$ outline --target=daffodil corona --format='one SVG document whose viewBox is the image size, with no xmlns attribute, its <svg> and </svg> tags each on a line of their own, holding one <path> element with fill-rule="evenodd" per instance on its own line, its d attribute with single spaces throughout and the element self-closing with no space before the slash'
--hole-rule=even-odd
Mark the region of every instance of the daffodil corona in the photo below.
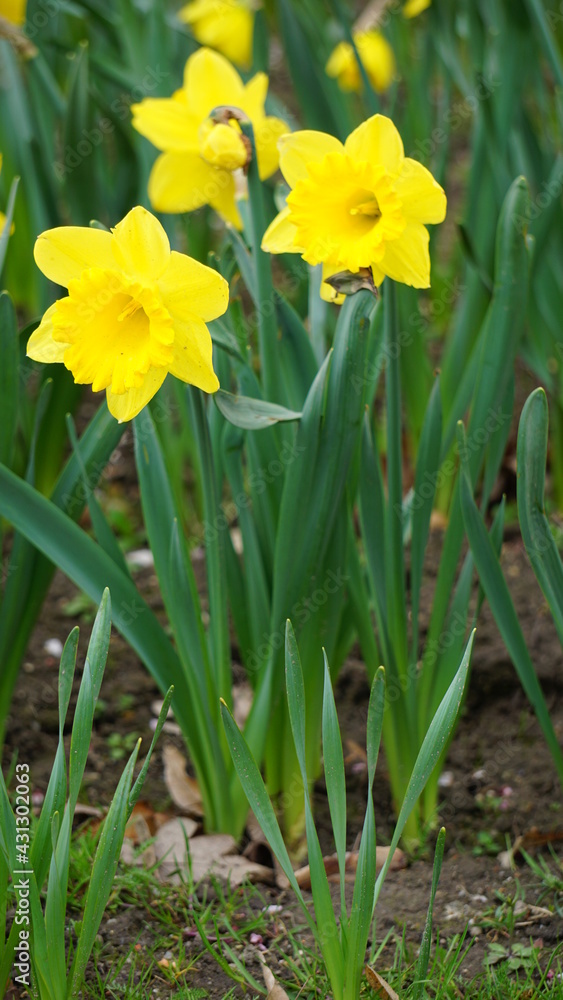
<svg viewBox="0 0 563 1000">
<path fill-rule="evenodd" d="M 212 342 L 206 323 L 225 312 L 228 302 L 228 284 L 215 270 L 171 249 L 165 232 L 159 221 L 142 207 L 136 207 L 110 232 L 92 228 L 62 227 L 40 234 L 35 245 L 35 262 L 49 279 L 68 288 L 68 295 L 49 308 L 28 343 L 27 352 L 32 359 L 47 363 L 62 362 L 72 372 L 75 382 L 91 384 L 94 391 L 106 389 L 109 410 L 120 422 L 134 418 L 156 393 L 169 373 L 212 394 L 220 387 L 212 365 Z"/>
<path fill-rule="evenodd" d="M 376 114 L 353 131 L 344 144 L 331 135 L 313 131 L 300 131 L 280 139 L 280 168 L 292 190 L 287 198 L 287 205 L 271 224 L 263 238 L 263 249 L 272 253 L 298 252 L 311 265 L 323 264 L 322 296 L 330 300 L 337 297 L 325 280 L 341 271 L 358 272 L 369 267 L 377 286 L 387 277 L 421 289 L 430 285 L 429 234 L 424 224 L 443 222 L 446 210 L 446 194 L 426 168 L 417 161 L 405 157 L 401 138 L 391 119 Z"/>
<path fill-rule="evenodd" d="M 383 92 L 391 85 L 395 72 L 395 63 L 393 51 L 386 39 L 377 31 L 372 30 L 354 34 L 354 41 L 360 58 L 372 85 L 377 92 Z M 355 53 L 351 45 L 343 40 L 336 46 L 329 59 L 325 69 L 328 75 L 336 78 L 341 89 L 345 91 L 360 91 L 362 87 L 362 80 Z"/>
<path fill-rule="evenodd" d="M 178 12 L 178 16 L 183 22 L 189 24 L 196 39 L 200 44 L 218 50 L 232 62 L 245 70 L 251 66 L 255 4 L 250 0 L 192 0 Z"/>
<path fill-rule="evenodd" d="M 148 191 L 152 206 L 160 212 L 188 212 L 209 204 L 226 220 L 239 229 L 242 225 L 236 202 L 235 172 L 247 163 L 248 153 L 238 122 L 216 123 L 209 116 L 219 106 L 228 106 L 241 110 L 248 118 L 253 126 L 259 172 L 262 180 L 270 176 L 277 170 L 279 159 L 276 140 L 289 130 L 283 120 L 265 115 L 264 106 L 268 85 L 268 77 L 260 72 L 245 85 L 232 65 L 218 53 L 202 48 L 190 58 L 186 64 L 183 87 L 168 99 L 150 98 L 132 106 L 133 126 L 163 152 L 155 163 L 150 176 Z"/>
</svg>

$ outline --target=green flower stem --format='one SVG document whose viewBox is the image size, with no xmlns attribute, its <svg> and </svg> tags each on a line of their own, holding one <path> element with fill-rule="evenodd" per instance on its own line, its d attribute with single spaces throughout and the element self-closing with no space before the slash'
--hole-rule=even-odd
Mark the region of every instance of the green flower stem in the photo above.
<svg viewBox="0 0 563 1000">
<path fill-rule="evenodd" d="M 409 689 L 408 654 L 402 509 L 402 414 L 401 408 L 399 327 L 396 284 L 389 279 L 384 291 L 384 321 L 388 363 L 386 371 L 387 469 L 388 498 L 386 524 L 386 581 L 391 662 L 387 665 L 390 681 L 398 687 L 399 697 L 388 703 L 384 721 L 390 776 L 394 802 L 397 809 L 401 806 L 411 771 L 417 754 L 415 718 L 410 718 L 408 710 L 412 695 Z M 414 810 L 405 824 L 405 841 L 417 840 L 419 834 L 417 814 Z"/>
<path fill-rule="evenodd" d="M 278 328 L 275 296 L 271 268 L 270 255 L 261 250 L 261 242 L 267 227 L 262 184 L 259 174 L 254 135 L 252 124 L 247 120 L 240 120 L 241 131 L 250 144 L 251 150 L 247 176 L 249 197 L 252 247 L 254 259 L 258 297 L 258 336 L 264 394 L 269 401 L 283 403 L 277 353 Z"/>
<path fill-rule="evenodd" d="M 205 546 L 209 601 L 209 609 L 211 624 L 209 635 L 211 658 L 215 675 L 216 689 L 229 706 L 232 699 L 232 684 L 227 603 L 227 591 L 224 540 L 224 531 L 213 532 L 213 540 L 208 540 Z M 220 506 L 216 480 L 211 440 L 203 396 L 200 390 L 190 387 L 188 394 L 193 427 L 200 461 L 200 474 L 204 506 L 204 520 L 211 525 L 215 523 L 220 512 Z M 219 720 L 219 703 L 209 706 L 217 725 Z"/>
<path fill-rule="evenodd" d="M 389 598 L 389 619 L 391 627 L 394 656 L 400 678 L 405 674 L 408 660 L 403 543 L 402 504 L 402 426 L 398 323 L 397 295 L 395 283 L 389 280 L 389 285 L 385 288 L 384 307 L 385 339 L 388 359 L 386 383 L 387 453 L 388 506 L 387 541 L 387 564 L 389 568 L 389 578 L 387 582 Z"/>
</svg>

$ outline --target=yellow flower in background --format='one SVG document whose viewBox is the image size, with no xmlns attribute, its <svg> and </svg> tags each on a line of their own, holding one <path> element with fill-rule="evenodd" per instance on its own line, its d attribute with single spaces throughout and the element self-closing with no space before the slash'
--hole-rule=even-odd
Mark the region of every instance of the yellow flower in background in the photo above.
<svg viewBox="0 0 563 1000">
<path fill-rule="evenodd" d="M 71 371 L 76 383 L 92 384 L 93 391 L 106 390 L 109 411 L 120 421 L 133 419 L 156 393 L 169 373 L 212 394 L 220 387 L 212 365 L 212 342 L 206 323 L 224 313 L 228 304 L 228 284 L 216 271 L 178 252 L 171 251 L 166 233 L 158 220 L 142 207 L 136 207 L 110 232 L 92 228 L 62 227 L 45 232 L 37 238 L 34 254 L 37 265 L 51 281 L 68 288 L 68 296 L 52 304 L 28 342 L 27 353 L 34 360 L 46 363 L 62 362 Z"/>
<path fill-rule="evenodd" d="M 6 223 L 6 217 L 4 213 L 0 212 L 0 236 L 1 236 Z M 12 222 L 10 229 L 10 235 L 15 231 L 15 227 Z M 2 169 L 2 163 L 3 161 L 2 154 L 0 154 L 0 173 Z"/>
<path fill-rule="evenodd" d="M 372 30 L 354 34 L 354 42 L 371 84 L 377 92 L 383 92 L 391 85 L 395 72 L 395 61 L 393 51 L 386 39 L 377 31 Z M 362 87 L 362 79 L 353 48 L 348 42 L 342 41 L 336 46 L 326 65 L 326 71 L 329 76 L 336 78 L 341 89 L 345 91 L 360 91 Z"/>
<path fill-rule="evenodd" d="M 6 219 L 5 215 L 1 212 L 0 213 L 0 235 L 1 235 L 5 225 Z M 1 173 L 2 165 L 2 156 L 0 153 L 0 171 Z"/>
<path fill-rule="evenodd" d="M 431 5 L 431 0 L 407 0 L 402 11 L 404 17 L 409 19 L 417 16 Z"/>
<path fill-rule="evenodd" d="M 26 0 L 0 0 L 0 16 L 20 28 L 24 24 L 26 16 Z"/>
<path fill-rule="evenodd" d="M 188 59 L 184 74 L 184 86 L 169 99 L 148 98 L 132 106 L 134 128 L 153 143 L 162 153 L 153 166 L 149 181 L 148 192 L 152 207 L 161 212 L 189 212 L 209 203 L 225 220 L 242 229 L 235 196 L 235 171 L 247 163 L 248 151 L 237 123 L 216 124 L 210 120 L 210 114 L 217 106 L 228 105 L 239 109 L 247 115 L 253 126 L 260 177 L 264 180 L 276 171 L 279 161 L 277 141 L 289 128 L 278 118 L 266 116 L 264 108 L 269 78 L 263 73 L 258 73 L 245 85 L 234 67 L 222 56 L 207 48 L 202 48 Z"/>
<path fill-rule="evenodd" d="M 178 17 L 185 23 L 190 25 L 195 39 L 201 44 L 218 50 L 232 62 L 244 69 L 248 69 L 251 65 L 255 6 L 250 0 L 192 0 L 179 11 Z"/>
<path fill-rule="evenodd" d="M 405 157 L 401 138 L 390 118 L 376 114 L 354 130 L 343 144 L 333 136 L 315 131 L 299 131 L 280 139 L 280 168 L 292 190 L 287 198 L 287 206 L 274 220 L 264 235 L 262 248 L 272 253 L 298 252 L 311 265 L 323 264 L 323 281 L 342 270 L 357 273 L 363 268 L 371 269 L 375 285 L 380 285 L 385 276 L 414 287 L 424 288 L 430 285 L 429 235 L 424 223 L 439 223 L 445 218 L 446 195 L 429 171 L 417 161 Z M 333 289 L 323 282 L 320 293 L 330 301 L 337 298 Z"/>
</svg>

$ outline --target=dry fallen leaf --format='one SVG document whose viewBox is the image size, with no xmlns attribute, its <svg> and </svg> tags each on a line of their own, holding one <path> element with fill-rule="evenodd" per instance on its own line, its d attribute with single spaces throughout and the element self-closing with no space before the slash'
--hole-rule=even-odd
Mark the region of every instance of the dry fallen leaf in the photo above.
<svg viewBox="0 0 563 1000">
<path fill-rule="evenodd" d="M 187 867 L 186 839 L 196 832 L 198 825 L 194 820 L 188 817 L 181 817 L 170 820 L 159 829 L 154 842 L 154 848 L 157 860 L 161 862 L 159 866 L 159 876 L 164 879 L 179 868 Z"/>
<path fill-rule="evenodd" d="M 339 879 L 339 873 L 337 855 L 334 854 L 323 858 L 326 873 L 329 881 L 336 883 Z M 311 886 L 310 866 L 305 866 L 296 870 L 294 874 L 300 888 L 308 890 Z M 345 871 L 352 881 L 357 868 L 358 856 L 358 851 L 351 851 L 346 854 Z M 389 846 L 376 847 L 376 871 L 380 871 L 386 863 L 389 851 Z M 392 871 L 406 867 L 406 855 L 398 848 L 394 853 L 390 867 Z M 278 876 L 277 883 L 280 888 L 287 888 L 290 884 L 284 874 Z"/>
<path fill-rule="evenodd" d="M 241 856 L 236 853 L 236 842 L 232 836 L 225 834 L 216 834 L 192 836 L 197 826 L 194 821 L 188 818 L 179 818 L 170 821 L 158 831 L 154 846 L 157 860 L 161 862 L 159 866 L 159 877 L 176 883 L 180 881 L 178 871 L 186 876 L 191 866 L 192 879 L 197 883 L 210 874 L 230 882 L 232 886 L 237 886 L 246 880 L 273 883 L 273 869 L 255 863 Z"/>
<path fill-rule="evenodd" d="M 276 981 L 268 966 L 263 961 L 262 968 L 263 976 L 266 987 L 268 991 L 266 1000 L 289 1000 L 287 993 L 283 989 Z"/>
<path fill-rule="evenodd" d="M 382 1000 L 400 1000 L 399 996 L 381 976 L 374 970 L 370 967 L 366 966 L 364 971 L 369 984 L 375 991 L 377 995 Z"/>
<path fill-rule="evenodd" d="M 176 806 L 188 815 L 200 819 L 203 815 L 203 809 L 201 795 L 197 781 L 186 773 L 186 760 L 180 751 L 171 744 L 166 744 L 163 749 L 164 777 L 167 788 Z"/>
</svg>

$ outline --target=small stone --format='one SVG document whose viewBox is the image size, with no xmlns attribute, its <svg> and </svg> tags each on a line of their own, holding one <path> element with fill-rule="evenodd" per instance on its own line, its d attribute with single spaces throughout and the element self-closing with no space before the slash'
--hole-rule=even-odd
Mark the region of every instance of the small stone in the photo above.
<svg viewBox="0 0 563 1000">
<path fill-rule="evenodd" d="M 449 788 L 453 786 L 455 782 L 455 778 L 453 772 L 447 770 L 443 771 L 438 780 L 438 786 L 441 788 Z"/>
<path fill-rule="evenodd" d="M 60 658 L 63 650 L 63 644 L 60 639 L 56 638 L 51 638 L 46 640 L 43 647 L 45 652 L 46 652 L 51 656 Z"/>
</svg>

